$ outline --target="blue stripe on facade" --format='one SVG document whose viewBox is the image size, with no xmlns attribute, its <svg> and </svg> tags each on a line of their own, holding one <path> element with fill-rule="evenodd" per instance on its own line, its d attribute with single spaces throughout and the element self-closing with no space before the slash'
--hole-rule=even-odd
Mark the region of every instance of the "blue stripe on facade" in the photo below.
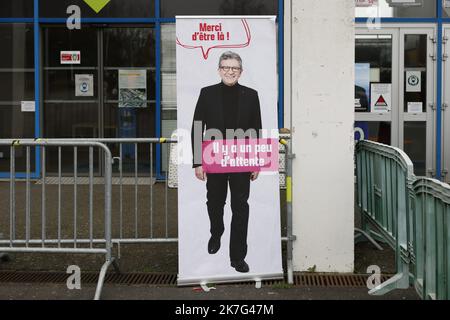
<svg viewBox="0 0 450 320">
<path fill-rule="evenodd" d="M 81 23 L 104 23 L 117 24 L 124 23 L 122 24 L 129 23 L 155 23 L 159 20 L 156 18 L 82 18 L 80 19 Z M 41 23 L 66 23 L 67 18 L 40 18 L 39 21 Z"/>
<path fill-rule="evenodd" d="M 0 23 L 32 23 L 34 22 L 34 18 L 0 18 Z"/>
<path fill-rule="evenodd" d="M 39 14 L 39 0 L 34 0 L 34 69 L 35 91 L 35 138 L 41 138 L 40 117 L 40 37 Z M 37 175 L 40 175 L 41 169 L 41 148 L 37 147 L 36 149 L 35 158 L 36 169 Z"/>
<path fill-rule="evenodd" d="M 10 177 L 10 173 L 0 172 L 0 179 L 9 179 Z M 20 179 L 25 179 L 26 177 L 26 173 L 20 172 L 18 173 L 16 173 L 15 178 Z M 41 177 L 35 172 L 30 174 L 30 179 L 38 179 Z"/>
<path fill-rule="evenodd" d="M 174 18 L 159 18 L 159 21 L 162 23 L 175 23 L 176 21 L 176 19 Z"/>
<path fill-rule="evenodd" d="M 279 92 L 278 97 L 278 127 L 283 129 L 284 125 L 284 0 L 279 0 L 278 3 L 278 68 L 279 84 L 278 88 Z"/>
</svg>

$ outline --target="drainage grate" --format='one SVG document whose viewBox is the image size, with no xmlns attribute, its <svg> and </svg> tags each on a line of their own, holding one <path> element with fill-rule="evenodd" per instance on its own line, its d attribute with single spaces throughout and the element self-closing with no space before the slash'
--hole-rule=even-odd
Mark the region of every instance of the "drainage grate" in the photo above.
<svg viewBox="0 0 450 320">
<path fill-rule="evenodd" d="M 369 275 L 361 274 L 331 274 L 309 273 L 296 273 L 294 276 L 294 286 L 309 287 L 366 287 L 367 279 Z M 108 273 L 105 278 L 105 283 L 110 284 L 133 285 L 154 285 L 175 286 L 177 283 L 177 275 L 166 273 L 123 273 L 119 274 L 113 273 Z M 69 275 L 61 272 L 9 272 L 5 271 L 0 273 L 0 283 L 65 283 Z M 93 273 L 83 272 L 81 279 L 82 283 L 89 284 L 96 284 L 98 279 L 98 273 Z M 262 282 L 266 286 L 286 284 L 283 280 L 266 280 Z M 236 283 L 238 285 L 254 285 L 254 282 L 247 281 Z M 381 282 L 388 280 L 392 275 L 381 275 Z"/>
<path fill-rule="evenodd" d="M 138 273 L 125 273 L 119 274 L 111 273 L 106 275 L 105 279 L 105 283 L 113 284 L 136 285 L 176 285 L 177 275 L 175 274 L 160 274 Z M 0 272 L 0 283 L 65 283 L 69 275 L 61 272 Z M 96 284 L 98 279 L 98 273 L 91 273 L 83 272 L 81 278 L 81 282 L 87 284 Z"/>
<path fill-rule="evenodd" d="M 294 275 L 294 285 L 299 286 L 324 287 L 366 287 L 369 275 L 363 274 L 331 274 L 299 273 Z M 381 283 L 389 279 L 392 275 L 381 275 Z"/>
</svg>

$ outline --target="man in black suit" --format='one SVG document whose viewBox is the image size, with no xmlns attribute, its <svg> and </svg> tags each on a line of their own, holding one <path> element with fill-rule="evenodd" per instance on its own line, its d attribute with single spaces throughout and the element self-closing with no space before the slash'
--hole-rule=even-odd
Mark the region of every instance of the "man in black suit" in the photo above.
<svg viewBox="0 0 450 320">
<path fill-rule="evenodd" d="M 202 166 L 201 148 L 203 140 L 212 140 L 212 136 L 219 139 L 252 138 L 258 138 L 262 125 L 259 99 L 257 91 L 239 84 L 238 81 L 243 72 L 241 56 L 228 50 L 222 54 L 219 60 L 218 73 L 222 80 L 219 84 L 202 88 L 197 103 L 193 119 L 192 134 L 192 145 L 194 158 L 193 165 L 196 177 L 202 181 L 207 180 L 207 206 L 210 223 L 210 231 L 211 235 L 208 245 L 208 253 L 215 254 L 220 248 L 220 242 L 224 229 L 223 216 L 228 187 L 230 187 L 232 217 L 230 235 L 230 255 L 231 265 L 237 272 L 249 272 L 249 267 L 245 260 L 247 252 L 247 236 L 249 213 L 248 199 L 250 192 L 250 181 L 256 180 L 259 172 L 219 173 L 204 173 Z"/>
</svg>

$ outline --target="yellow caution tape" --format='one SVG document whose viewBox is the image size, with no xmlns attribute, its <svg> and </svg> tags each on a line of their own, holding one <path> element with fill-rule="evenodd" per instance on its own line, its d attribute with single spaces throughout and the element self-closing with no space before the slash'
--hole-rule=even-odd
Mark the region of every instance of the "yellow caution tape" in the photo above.
<svg viewBox="0 0 450 320">
<path fill-rule="evenodd" d="M 160 138 L 160 143 L 165 143 L 167 139 L 165 138 Z"/>
<path fill-rule="evenodd" d="M 14 140 L 12 143 L 13 146 L 19 146 L 20 144 L 20 140 Z"/>
<path fill-rule="evenodd" d="M 287 145 L 287 141 L 284 139 L 280 139 L 279 142 L 284 145 Z"/>
</svg>

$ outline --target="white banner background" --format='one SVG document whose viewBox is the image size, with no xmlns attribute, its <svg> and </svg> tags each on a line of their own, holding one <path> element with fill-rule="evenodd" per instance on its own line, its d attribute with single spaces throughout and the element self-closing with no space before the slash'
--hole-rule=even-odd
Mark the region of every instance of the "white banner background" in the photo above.
<svg viewBox="0 0 450 320">
<path fill-rule="evenodd" d="M 227 282 L 236 280 L 278 278 L 282 276 L 280 219 L 279 174 L 262 172 L 256 181 L 251 182 L 249 203 L 250 209 L 247 240 L 248 250 L 245 260 L 250 268 L 249 273 L 239 273 L 230 266 L 229 245 L 231 214 L 229 189 L 225 207 L 224 220 L 225 230 L 221 240 L 221 248 L 216 254 L 210 255 L 207 251 L 208 241 L 210 237 L 210 226 L 206 203 L 206 183 L 196 178 L 191 163 L 184 162 L 178 165 L 178 182 L 179 186 L 178 201 L 179 241 L 179 284 L 195 284 L 209 282 Z M 177 44 L 177 86 L 179 147 L 185 159 L 191 160 L 191 149 L 190 134 L 194 112 L 201 88 L 219 83 L 218 66 L 219 57 L 225 51 L 230 50 L 239 54 L 243 62 L 243 71 L 239 84 L 258 90 L 261 107 L 263 129 L 277 129 L 277 54 L 275 17 L 177 17 L 176 28 L 177 38 L 182 44 L 200 45 L 192 41 L 192 34 L 199 30 L 199 23 L 217 24 L 222 23 L 223 32 L 230 32 L 230 40 L 223 43 L 244 43 L 246 36 L 241 18 L 245 18 L 249 26 L 251 37 L 250 44 L 244 48 L 212 48 L 206 60 L 201 49 L 188 49 Z"/>
</svg>

